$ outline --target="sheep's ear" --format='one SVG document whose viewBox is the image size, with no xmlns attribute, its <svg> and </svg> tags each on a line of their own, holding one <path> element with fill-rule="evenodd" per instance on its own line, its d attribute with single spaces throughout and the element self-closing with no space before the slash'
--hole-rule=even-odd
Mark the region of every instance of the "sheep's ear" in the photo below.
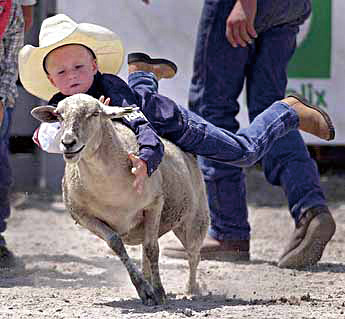
<svg viewBox="0 0 345 319">
<path fill-rule="evenodd" d="M 116 106 L 107 106 L 103 104 L 100 103 L 102 111 L 103 114 L 107 117 L 112 119 L 116 118 L 120 118 L 126 116 L 126 115 L 134 112 L 139 110 L 139 108 L 135 105 L 128 106 L 124 107 Z"/>
<path fill-rule="evenodd" d="M 38 106 L 31 110 L 31 115 L 35 118 L 42 122 L 46 122 L 50 123 L 57 122 L 58 120 L 58 118 L 55 112 L 56 108 L 52 106 L 46 105 L 48 106 Z"/>
</svg>

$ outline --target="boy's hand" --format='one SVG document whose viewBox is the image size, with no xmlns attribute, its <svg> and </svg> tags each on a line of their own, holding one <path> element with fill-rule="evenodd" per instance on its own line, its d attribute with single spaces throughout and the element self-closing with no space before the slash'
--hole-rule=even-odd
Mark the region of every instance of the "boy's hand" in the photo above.
<svg viewBox="0 0 345 319">
<path fill-rule="evenodd" d="M 147 166 L 146 162 L 142 160 L 138 157 L 132 153 L 131 152 L 128 156 L 132 163 L 133 167 L 131 171 L 135 176 L 135 180 L 133 184 L 133 186 L 138 193 L 140 194 L 143 192 L 145 181 L 148 176 L 147 171 Z"/>
<path fill-rule="evenodd" d="M 147 166 L 146 162 L 142 160 L 138 157 L 132 153 L 131 152 L 128 156 L 132 163 L 132 168 L 131 172 L 135 175 L 135 179 L 133 185 L 133 186 L 140 195 L 143 191 L 145 180 L 148 176 L 147 171 Z M 105 105 L 109 105 L 110 101 L 110 98 L 106 98 L 106 100 L 104 96 L 100 96 L 99 101 Z"/>
</svg>

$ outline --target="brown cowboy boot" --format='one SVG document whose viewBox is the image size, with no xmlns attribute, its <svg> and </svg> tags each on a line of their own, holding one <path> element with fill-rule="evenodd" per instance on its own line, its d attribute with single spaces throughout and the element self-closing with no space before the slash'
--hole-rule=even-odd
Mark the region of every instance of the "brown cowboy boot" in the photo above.
<svg viewBox="0 0 345 319">
<path fill-rule="evenodd" d="M 152 58 L 148 55 L 143 53 L 129 53 L 128 56 L 128 74 L 139 71 L 151 72 L 154 73 L 158 80 L 163 78 L 168 79 L 174 77 L 177 71 L 177 67 L 175 63 L 171 61 L 166 59 L 156 58 Z"/>
<path fill-rule="evenodd" d="M 286 103 L 298 113 L 299 119 L 299 129 L 319 137 L 319 138 L 327 140 L 331 140 L 335 138 L 335 132 L 334 127 L 330 118 L 326 111 L 319 107 L 310 104 L 302 97 L 296 94 L 292 94 L 281 101 Z"/>
<path fill-rule="evenodd" d="M 311 266 L 317 263 L 321 258 L 324 250 L 327 244 L 335 233 L 336 225 L 332 216 L 328 208 L 326 206 L 322 207 L 309 208 L 297 224 L 294 232 L 278 263 L 278 267 L 283 268 L 301 268 Z"/>
<path fill-rule="evenodd" d="M 249 240 L 224 240 L 220 241 L 215 239 L 208 235 L 207 235 L 205 239 L 201 248 L 200 253 L 201 260 L 207 260 L 228 261 L 232 262 L 239 261 L 249 261 Z M 171 258 L 184 259 L 188 259 L 187 254 L 184 248 L 181 244 L 177 243 L 170 246 L 165 246 L 161 254 Z"/>
</svg>

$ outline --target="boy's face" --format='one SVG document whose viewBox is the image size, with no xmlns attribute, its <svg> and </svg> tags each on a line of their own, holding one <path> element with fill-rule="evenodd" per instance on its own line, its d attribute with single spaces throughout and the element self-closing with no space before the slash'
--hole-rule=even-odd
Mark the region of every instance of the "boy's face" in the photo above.
<svg viewBox="0 0 345 319">
<path fill-rule="evenodd" d="M 94 77 L 98 70 L 96 61 L 90 52 L 84 46 L 73 44 L 57 48 L 47 55 L 45 67 L 48 73 L 48 78 L 52 84 L 63 94 L 67 96 L 79 93 L 86 93 L 93 83 Z"/>
</svg>

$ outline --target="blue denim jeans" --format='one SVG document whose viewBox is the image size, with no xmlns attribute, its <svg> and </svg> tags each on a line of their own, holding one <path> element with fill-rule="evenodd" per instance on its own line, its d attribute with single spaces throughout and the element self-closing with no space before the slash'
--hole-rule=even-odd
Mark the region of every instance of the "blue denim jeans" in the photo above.
<svg viewBox="0 0 345 319">
<path fill-rule="evenodd" d="M 12 108 L 7 108 L 4 115 L 4 119 L 0 131 L 0 246 L 5 244 L 5 240 L 1 235 L 6 229 L 6 220 L 10 215 L 10 205 L 9 196 L 10 188 L 12 184 L 12 172 L 9 161 L 9 153 L 8 149 L 9 141 L 12 112 Z"/>
<path fill-rule="evenodd" d="M 241 129 L 235 134 L 215 126 L 194 113 L 178 105 L 168 98 L 157 93 L 155 93 L 158 89 L 158 84 L 152 73 L 136 72 L 129 75 L 128 83 L 130 87 L 142 97 L 143 102 L 141 106 L 142 111 L 159 135 L 168 139 L 185 151 L 198 155 L 204 156 L 210 160 L 235 165 L 241 167 L 246 167 L 254 164 L 270 149 L 276 140 L 298 127 L 299 120 L 296 112 L 283 102 L 278 101 L 259 115 L 255 119 L 248 128 Z"/>
<path fill-rule="evenodd" d="M 189 103 L 190 109 L 215 125 L 231 132 L 237 132 L 239 124 L 235 118 L 239 111 L 238 97 L 246 84 L 247 103 L 250 121 L 252 121 L 275 101 L 284 98 L 287 82 L 287 65 L 295 50 L 297 34 L 301 23 L 309 16 L 311 8 L 310 1 L 304 0 L 258 0 L 257 16 L 255 22 L 258 38 L 246 48 L 232 48 L 225 36 L 226 20 L 235 2 L 234 0 L 205 0 L 198 31 L 195 53 L 193 75 L 190 88 Z M 325 205 L 325 198 L 320 186 L 318 170 L 310 156 L 299 132 L 295 129 L 278 140 L 273 148 L 263 156 L 262 163 L 266 178 L 271 184 L 281 186 L 286 194 L 292 217 L 296 223 L 306 210 L 312 207 Z M 200 156 L 200 161 L 207 187 L 211 218 L 210 235 L 217 239 L 250 239 L 250 233 L 247 210 L 245 179 L 242 168 L 226 165 Z"/>
</svg>

